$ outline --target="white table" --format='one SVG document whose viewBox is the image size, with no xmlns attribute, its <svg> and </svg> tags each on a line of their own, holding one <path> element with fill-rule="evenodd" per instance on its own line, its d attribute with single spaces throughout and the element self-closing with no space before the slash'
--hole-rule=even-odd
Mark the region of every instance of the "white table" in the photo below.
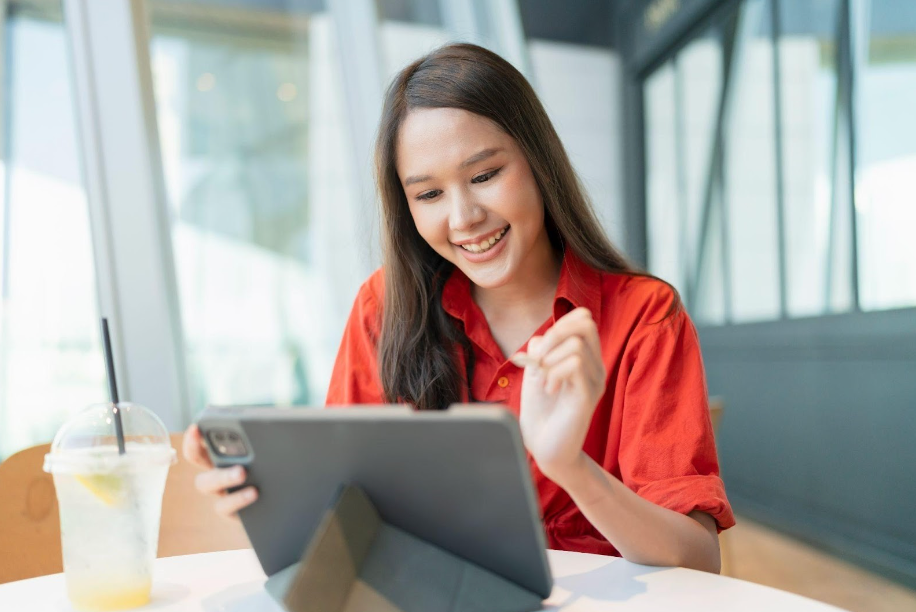
<svg viewBox="0 0 916 612">
<path fill-rule="evenodd" d="M 555 582 L 551 597 L 545 602 L 545 610 L 575 612 L 608 611 L 650 611 L 707 612 L 740 610 L 744 612 L 838 612 L 838 608 L 774 589 L 739 580 L 681 568 L 661 568 L 637 565 L 618 558 L 558 551 L 547 551 Z M 253 552 L 249 549 L 156 559 L 152 602 L 139 610 L 153 610 L 161 612 L 283 612 L 282 608 L 262 589 L 265 577 Z M 47 576 L 0 585 L 0 611 L 67 612 L 71 610 L 66 598 L 63 574 Z"/>
</svg>

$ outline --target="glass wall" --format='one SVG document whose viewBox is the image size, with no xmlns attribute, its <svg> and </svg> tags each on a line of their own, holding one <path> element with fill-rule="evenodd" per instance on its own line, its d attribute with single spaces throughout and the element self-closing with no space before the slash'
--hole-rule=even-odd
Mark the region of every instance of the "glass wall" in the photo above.
<svg viewBox="0 0 916 612">
<path fill-rule="evenodd" d="M 194 412 L 206 404 L 309 404 L 323 401 L 341 330 L 359 282 L 352 216 L 358 192 L 345 110 L 340 65 L 332 19 L 320 1 L 300 12 L 253 3 L 190 3 L 182 5 L 152 1 L 151 6 L 151 54 L 159 132 L 168 201 L 173 222 L 172 237 Z"/>
<path fill-rule="evenodd" d="M 912 235 L 916 224 L 916 92 L 916 3 L 909 0 L 869 0 L 856 3 L 859 12 L 856 63 L 857 107 L 855 208 L 858 245 L 859 296 L 862 309 L 871 310 L 907 306 L 916 303 L 916 241 Z"/>
<path fill-rule="evenodd" d="M 684 274 L 687 268 L 683 265 L 685 254 L 681 238 L 684 233 L 680 229 L 684 223 L 685 208 L 678 198 L 684 193 L 683 186 L 678 184 L 679 175 L 677 138 L 676 73 L 674 64 L 670 62 L 654 72 L 646 81 L 644 86 L 645 106 L 646 185 L 647 215 L 652 221 L 648 226 L 649 242 L 653 247 L 649 255 L 648 265 L 654 273 L 670 282 L 682 293 L 686 288 Z"/>
<path fill-rule="evenodd" d="M 817 315 L 830 311 L 827 278 L 831 211 L 841 195 L 833 178 L 833 164 L 844 157 L 834 155 L 840 117 L 837 111 L 837 31 L 841 0 L 813 0 L 805 3 L 779 2 L 781 34 L 778 41 L 780 72 L 778 85 L 781 89 L 780 110 L 782 121 L 782 159 L 784 214 L 785 255 L 788 263 L 785 281 L 788 315 L 794 317 Z"/>
<path fill-rule="evenodd" d="M 0 337 L 0 459 L 26 446 L 50 440 L 65 417 L 88 405 L 106 399 L 104 364 L 100 351 L 96 290 L 87 203 L 79 162 L 68 45 L 59 3 L 17 1 L 5 3 L 6 11 L 0 18 L 5 45 L 3 72 L 5 77 L 0 90 L 2 148 L 0 168 Z"/>
<path fill-rule="evenodd" d="M 812 0 L 801 3 L 788 0 L 744 0 L 716 19 L 710 30 L 691 39 L 643 81 L 646 155 L 646 181 L 650 269 L 678 286 L 696 320 L 707 324 L 740 323 L 843 312 L 916 306 L 916 244 L 908 234 L 916 224 L 912 194 L 916 188 L 916 117 L 916 5 L 903 0 Z M 717 47 L 709 32 L 724 33 Z M 719 51 L 726 61 L 715 63 Z"/>
<path fill-rule="evenodd" d="M 696 279 L 696 313 L 700 321 L 718 322 L 724 315 L 724 304 L 720 296 L 723 290 L 724 272 L 720 255 L 721 221 L 718 214 L 721 197 L 719 182 L 712 183 L 708 171 L 715 152 L 715 128 L 722 87 L 722 28 L 714 25 L 688 43 L 675 59 L 677 84 L 676 99 L 682 102 L 675 107 L 677 141 L 675 145 L 676 159 L 684 162 L 675 164 L 675 173 L 678 183 L 678 195 L 673 200 L 681 210 L 683 219 L 677 240 L 681 245 L 680 274 L 684 279 L 684 286 L 675 284 L 684 294 Z M 714 253 L 704 257 L 700 265 L 700 236 L 704 227 L 709 233 L 704 245 Z"/>
<path fill-rule="evenodd" d="M 776 153 L 775 80 L 773 41 L 773 25 L 768 5 L 764 0 L 752 0 L 745 3 L 738 27 L 737 53 L 734 53 L 727 114 L 723 126 L 723 186 L 727 275 L 730 291 L 727 311 L 734 323 L 772 319 L 780 317 L 780 282 Z"/>
<path fill-rule="evenodd" d="M 705 30 L 647 79 L 644 86 L 646 138 L 646 168 L 649 268 L 655 274 L 673 284 L 685 299 L 693 305 L 692 314 L 698 322 L 715 323 L 723 321 L 725 314 L 724 289 L 726 273 L 722 257 L 723 224 L 721 182 L 708 171 L 721 156 L 721 145 L 717 143 L 716 130 L 722 86 L 723 27 L 717 24 Z"/>
</svg>

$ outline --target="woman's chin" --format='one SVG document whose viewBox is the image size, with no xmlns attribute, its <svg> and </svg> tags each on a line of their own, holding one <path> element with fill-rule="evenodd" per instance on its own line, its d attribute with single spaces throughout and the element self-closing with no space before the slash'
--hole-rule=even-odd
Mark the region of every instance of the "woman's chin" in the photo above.
<svg viewBox="0 0 916 612">
<path fill-rule="evenodd" d="M 513 268 L 506 257 L 506 260 L 489 262 L 492 265 L 483 265 L 479 264 L 475 265 L 459 264 L 459 267 L 474 285 L 481 289 L 495 289 L 509 284 L 512 278 L 512 272 Z"/>
</svg>

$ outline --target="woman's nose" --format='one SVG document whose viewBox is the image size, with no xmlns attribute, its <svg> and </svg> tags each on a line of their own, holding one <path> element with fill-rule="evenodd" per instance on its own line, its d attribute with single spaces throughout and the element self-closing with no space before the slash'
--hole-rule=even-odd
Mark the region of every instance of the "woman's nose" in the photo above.
<svg viewBox="0 0 916 612">
<path fill-rule="evenodd" d="M 452 199 L 449 220 L 450 229 L 460 231 L 472 227 L 485 219 L 486 212 L 467 192 L 455 194 Z"/>
</svg>

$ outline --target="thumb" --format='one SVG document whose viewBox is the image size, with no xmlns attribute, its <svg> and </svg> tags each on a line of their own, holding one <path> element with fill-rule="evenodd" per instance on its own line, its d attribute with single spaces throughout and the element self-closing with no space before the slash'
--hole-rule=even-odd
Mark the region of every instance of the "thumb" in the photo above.
<svg viewBox="0 0 916 612">
<path fill-rule="evenodd" d="M 183 438 L 182 448 L 184 457 L 191 463 L 199 467 L 207 469 L 214 467 L 204 446 L 204 442 L 197 424 L 191 424 L 185 432 Z"/>
<path fill-rule="evenodd" d="M 536 359 L 540 359 L 541 356 L 539 352 L 539 349 L 543 340 L 543 336 L 534 336 L 529 339 L 527 346 L 527 351 L 528 355 Z"/>
</svg>

